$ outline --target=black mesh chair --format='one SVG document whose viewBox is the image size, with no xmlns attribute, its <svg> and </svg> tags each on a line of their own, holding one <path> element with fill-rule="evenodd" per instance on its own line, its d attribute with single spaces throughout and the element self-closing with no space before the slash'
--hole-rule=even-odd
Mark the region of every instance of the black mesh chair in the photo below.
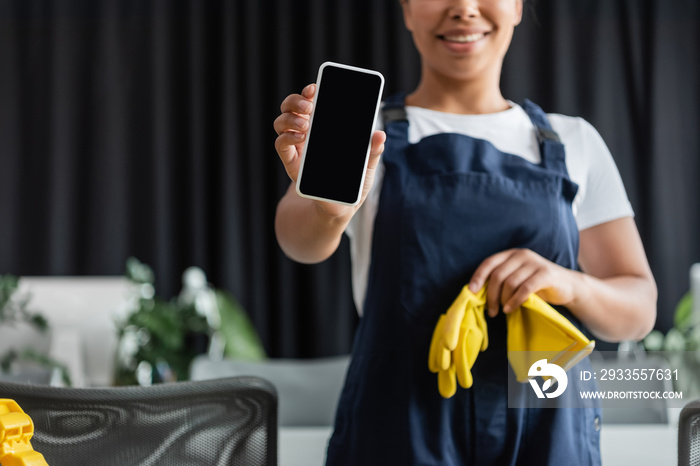
<svg viewBox="0 0 700 466">
<path fill-rule="evenodd" d="M 681 412 L 679 420 L 679 437 L 678 466 L 700 466 L 700 401 L 696 401 L 685 406 Z"/>
<path fill-rule="evenodd" d="M 270 383 L 258 377 L 233 377 L 206 381 L 184 382 L 141 387 L 91 388 L 63 388 L 0 382 L 0 398 L 13 398 L 33 420 L 35 428 L 32 446 L 43 455 L 50 466 L 75 465 L 113 465 L 118 466 L 155 465 L 200 466 L 209 465 L 264 466 L 277 464 L 277 392 Z"/>
</svg>

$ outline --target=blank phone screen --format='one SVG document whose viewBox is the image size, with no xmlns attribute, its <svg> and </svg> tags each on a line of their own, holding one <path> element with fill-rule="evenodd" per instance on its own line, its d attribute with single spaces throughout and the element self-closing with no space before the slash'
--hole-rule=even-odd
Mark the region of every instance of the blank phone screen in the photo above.
<svg viewBox="0 0 700 466">
<path fill-rule="evenodd" d="M 360 187 L 362 183 L 366 158 L 371 139 L 376 109 L 382 86 L 382 78 L 378 75 L 327 65 L 323 69 L 318 90 L 311 129 L 309 133 L 299 189 L 305 195 L 352 204 L 358 200 Z"/>
</svg>

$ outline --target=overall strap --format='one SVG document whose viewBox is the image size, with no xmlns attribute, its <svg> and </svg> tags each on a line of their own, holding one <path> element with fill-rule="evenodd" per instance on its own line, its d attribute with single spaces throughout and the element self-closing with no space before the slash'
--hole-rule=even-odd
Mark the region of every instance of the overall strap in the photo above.
<svg viewBox="0 0 700 466">
<path fill-rule="evenodd" d="M 384 105 L 382 109 L 382 116 L 384 125 L 384 129 L 387 135 L 387 139 L 394 138 L 407 143 L 408 139 L 408 121 L 405 106 L 405 93 L 398 93 L 389 97 L 384 101 Z"/>
<path fill-rule="evenodd" d="M 540 107 L 529 100 L 525 99 L 522 106 L 535 126 L 542 160 L 542 165 L 547 168 L 553 170 L 558 171 L 563 174 L 568 178 L 568 171 L 566 167 L 564 146 L 561 142 L 557 133 L 553 130 L 545 112 Z"/>
</svg>

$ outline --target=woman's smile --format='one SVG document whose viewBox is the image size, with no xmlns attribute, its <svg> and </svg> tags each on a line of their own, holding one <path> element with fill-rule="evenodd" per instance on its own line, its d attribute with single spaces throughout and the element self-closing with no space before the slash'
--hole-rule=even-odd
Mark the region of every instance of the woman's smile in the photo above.
<svg viewBox="0 0 700 466">
<path fill-rule="evenodd" d="M 465 43 L 469 43 L 477 41 L 485 36 L 483 33 L 476 33 L 478 34 L 460 35 L 449 35 L 437 36 L 440 38 L 449 42 Z"/>
<path fill-rule="evenodd" d="M 510 43 L 514 27 L 521 21 L 522 3 L 518 0 L 442 1 L 406 0 L 402 2 L 405 22 L 421 55 L 424 77 L 429 79 L 428 73 L 466 83 L 483 80 L 497 83 L 502 61 Z"/>
<path fill-rule="evenodd" d="M 478 31 L 452 30 L 442 34 L 438 34 L 437 37 L 449 51 L 459 54 L 463 54 L 471 52 L 475 50 L 481 46 L 489 32 L 485 31 Z"/>
</svg>

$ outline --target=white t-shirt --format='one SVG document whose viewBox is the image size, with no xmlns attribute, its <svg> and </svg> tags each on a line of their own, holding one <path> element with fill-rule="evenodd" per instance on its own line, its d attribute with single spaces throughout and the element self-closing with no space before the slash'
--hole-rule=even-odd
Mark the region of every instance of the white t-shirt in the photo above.
<svg viewBox="0 0 700 466">
<path fill-rule="evenodd" d="M 549 121 L 565 147 L 567 169 L 570 177 L 579 187 L 572 208 L 579 231 L 613 220 L 634 215 L 617 168 L 607 147 L 598 132 L 584 119 L 556 114 L 548 114 Z M 409 126 L 408 142 L 415 143 L 428 136 L 441 133 L 458 133 L 489 141 L 500 151 L 522 157 L 531 162 L 538 163 L 542 160 L 534 126 L 526 112 L 517 104 L 509 102 L 511 106 L 508 110 L 491 114 L 467 115 L 446 113 L 407 105 L 406 110 Z M 356 307 L 361 315 L 367 286 L 374 221 L 377 211 L 384 171 L 384 163 L 380 162 L 372 189 L 363 205 L 352 219 L 346 231 L 350 239 L 353 291 Z"/>
</svg>

